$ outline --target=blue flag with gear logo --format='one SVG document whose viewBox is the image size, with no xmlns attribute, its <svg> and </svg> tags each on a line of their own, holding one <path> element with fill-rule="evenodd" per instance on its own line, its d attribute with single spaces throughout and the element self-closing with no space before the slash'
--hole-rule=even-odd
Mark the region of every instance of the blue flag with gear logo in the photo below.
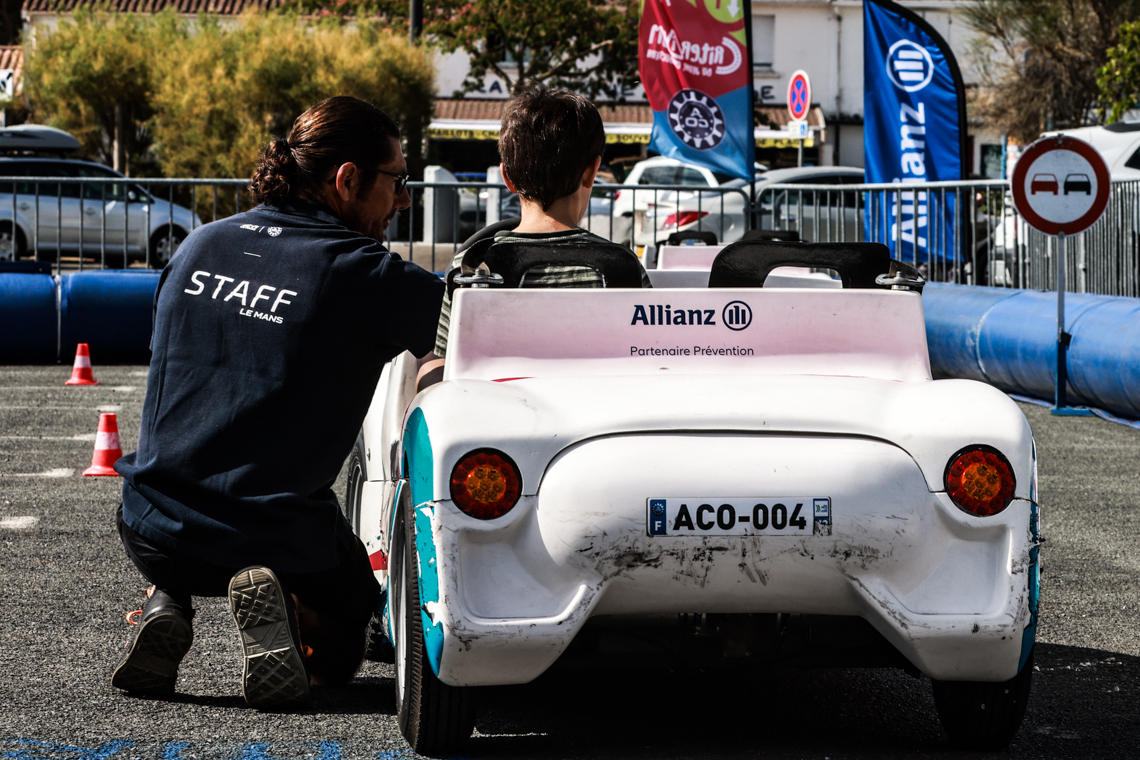
<svg viewBox="0 0 1140 760">
<path fill-rule="evenodd" d="M 956 60 L 942 37 L 919 15 L 889 0 L 864 0 L 864 158 L 866 182 L 908 184 L 965 179 L 966 168 L 964 144 L 966 134 L 964 86 Z M 865 221 L 867 239 L 887 243 L 895 257 L 922 265 L 937 259 L 951 259 L 962 241 L 956 239 L 953 221 L 956 199 L 953 192 L 920 191 L 870 194 Z"/>
<path fill-rule="evenodd" d="M 752 67 L 745 22 L 747 3 L 742 0 L 645 0 L 639 34 L 639 74 L 654 116 L 649 148 L 665 156 L 744 179 L 752 179 L 755 149 L 752 107 Z"/>
</svg>

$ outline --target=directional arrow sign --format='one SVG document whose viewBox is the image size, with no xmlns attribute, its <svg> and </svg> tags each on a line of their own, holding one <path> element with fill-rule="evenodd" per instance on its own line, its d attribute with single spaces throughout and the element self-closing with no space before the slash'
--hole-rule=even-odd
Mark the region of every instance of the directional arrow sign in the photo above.
<svg viewBox="0 0 1140 760">
<path fill-rule="evenodd" d="M 806 72 L 799 70 L 793 74 L 789 83 L 787 102 L 789 112 L 793 121 L 805 120 L 810 109 L 811 97 L 810 81 Z"/>
</svg>

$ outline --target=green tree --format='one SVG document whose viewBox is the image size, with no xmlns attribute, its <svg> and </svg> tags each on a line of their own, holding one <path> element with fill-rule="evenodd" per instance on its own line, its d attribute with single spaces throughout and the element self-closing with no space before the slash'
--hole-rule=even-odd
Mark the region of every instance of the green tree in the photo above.
<svg viewBox="0 0 1140 760">
<path fill-rule="evenodd" d="M 400 123 L 412 146 L 430 121 L 435 74 L 427 53 L 372 23 L 347 24 L 335 18 L 314 24 L 295 15 L 249 14 L 237 28 L 229 28 L 203 16 L 193 37 L 176 54 L 163 55 L 157 69 L 151 124 L 154 137 L 154 152 L 166 176 L 249 177 L 261 146 L 271 138 L 285 135 L 298 114 L 314 103 L 334 95 L 352 95 L 376 104 Z"/>
<path fill-rule="evenodd" d="M 987 119 L 991 124 L 1025 142 L 1035 140 L 1043 131 L 1095 124 L 1098 99 L 1097 74 L 1108 58 L 1108 50 L 1117 44 L 1120 24 L 1140 18 L 1140 0 L 974 0 L 963 12 L 979 36 L 972 53 L 980 78 L 979 89 L 972 105 L 973 115 Z"/>
<path fill-rule="evenodd" d="M 639 82 L 637 56 L 640 3 L 635 0 L 612 2 L 608 0 L 473 0 L 452 5 L 441 3 L 425 10 L 425 31 L 436 38 L 443 52 L 462 51 L 469 56 L 471 68 L 463 87 L 468 92 L 482 88 L 488 71 L 500 77 L 512 92 L 530 82 L 571 89 L 593 97 L 604 96 L 620 100 L 621 87 L 633 87 Z"/>
<path fill-rule="evenodd" d="M 498 75 L 513 92 L 523 83 L 539 83 L 571 89 L 595 97 L 613 98 L 624 87 L 634 87 L 639 83 L 637 53 L 641 0 L 434 0 L 424 5 L 424 38 L 444 52 L 464 51 L 470 62 L 470 71 L 463 84 L 466 93 L 482 89 L 487 73 Z M 307 12 L 356 19 L 372 19 L 402 34 L 408 31 L 408 4 L 404 0 L 296 0 L 291 7 Z"/>
<path fill-rule="evenodd" d="M 387 30 L 381 22 L 305 19 L 293 14 L 246 14 L 235 26 L 204 15 L 189 23 L 170 11 L 155 15 L 82 13 L 27 48 L 25 90 L 35 119 L 63 128 L 79 137 L 84 154 L 110 164 L 116 142 L 130 150 L 130 166 L 166 176 L 241 178 L 250 176 L 263 143 L 286 134 L 296 116 L 312 104 L 332 95 L 352 95 L 374 103 L 400 122 L 410 147 L 409 160 L 414 164 L 433 107 L 434 73 L 429 53 Z"/>
<path fill-rule="evenodd" d="M 79 11 L 72 19 L 63 18 L 51 34 L 41 34 L 35 45 L 25 45 L 24 96 L 29 101 L 31 119 L 55 125 L 77 136 L 84 154 L 125 171 L 142 161 L 149 146 L 145 123 L 152 117 L 151 96 L 154 87 L 152 65 L 159 48 L 179 47 L 185 34 L 171 11 L 156 18 L 131 14 Z"/>
<path fill-rule="evenodd" d="M 1107 51 L 1107 62 L 1099 69 L 1097 81 L 1101 106 L 1100 114 L 1102 119 L 1110 123 L 1119 120 L 1125 112 L 1134 108 L 1140 99 L 1140 21 L 1122 24 L 1119 30 L 1118 44 Z"/>
</svg>

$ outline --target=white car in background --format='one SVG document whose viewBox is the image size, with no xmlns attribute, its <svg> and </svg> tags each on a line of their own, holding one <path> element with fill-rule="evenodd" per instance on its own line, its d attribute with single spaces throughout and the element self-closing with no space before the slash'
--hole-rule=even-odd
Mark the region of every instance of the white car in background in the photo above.
<svg viewBox="0 0 1140 760">
<path fill-rule="evenodd" d="M 1103 126 L 1088 127 L 1045 133 L 1041 137 L 1048 137 L 1062 134 L 1085 141 L 1094 147 L 1106 162 L 1112 180 L 1131 180 L 1140 179 L 1140 122 L 1119 122 Z M 1013 170 L 1011 165 L 1008 169 L 1008 174 L 1012 177 Z"/>
<path fill-rule="evenodd" d="M 694 231 L 710 231 L 716 235 L 719 243 L 730 243 L 741 239 L 749 229 L 782 230 L 797 230 L 802 240 L 817 242 L 857 241 L 859 221 L 857 193 L 842 187 L 865 182 L 862 168 L 833 166 L 780 169 L 767 171 L 754 182 L 754 193 L 759 202 L 759 212 L 753 221 L 746 218 L 748 183 L 742 180 L 733 180 L 722 186 L 740 191 L 725 194 L 706 192 L 671 202 L 662 201 L 645 214 L 644 231 L 638 241 L 652 246 L 668 238 L 671 233 Z M 800 192 L 789 188 L 771 189 L 775 185 L 825 185 L 834 190 Z"/>
<path fill-rule="evenodd" d="M 705 167 L 687 164 L 672 158 L 658 156 L 640 161 L 632 167 L 614 198 L 613 206 L 614 234 L 610 239 L 630 246 L 654 245 L 652 230 L 646 230 L 645 219 L 659 203 L 673 203 L 695 196 L 695 193 L 637 188 L 645 186 L 680 185 L 691 186 L 695 189 L 727 186 L 735 181 L 744 182 L 730 175 L 713 171 Z M 758 177 L 766 171 L 766 167 L 756 163 L 755 168 Z"/>
<path fill-rule="evenodd" d="M 441 382 L 416 392 L 418 361 L 406 352 L 384 368 L 349 467 L 346 514 L 366 546 L 387 602 L 373 624 L 373 654 L 394 658 L 398 723 L 414 752 L 435 756 L 455 755 L 473 730 L 479 687 L 530 683 L 560 659 L 604 660 L 609 668 L 656 661 L 662 668 L 693 660 L 715 668 L 804 663 L 896 667 L 932 678 L 935 707 L 952 744 L 979 750 L 1005 747 L 1021 723 L 1032 678 L 1038 587 L 1037 479 L 1033 432 L 1009 396 L 979 381 L 932 380 L 918 275 L 878 244 L 823 245 L 746 240 L 721 250 L 704 287 L 640 287 L 642 267 L 627 251 L 588 246 L 551 255 L 538 244 L 501 243 L 469 250 L 464 265 L 490 272 L 455 277 L 447 359 Z M 551 262 L 595 268 L 611 288 L 519 289 L 527 270 Z M 827 282 L 786 273 L 789 266 L 833 268 L 841 278 Z M 807 715 L 843 708 L 830 704 L 802 706 Z"/>
</svg>

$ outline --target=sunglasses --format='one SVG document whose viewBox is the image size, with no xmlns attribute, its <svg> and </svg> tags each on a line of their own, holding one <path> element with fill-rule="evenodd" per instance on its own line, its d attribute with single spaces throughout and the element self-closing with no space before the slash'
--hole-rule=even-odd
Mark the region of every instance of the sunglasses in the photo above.
<svg viewBox="0 0 1140 760">
<path fill-rule="evenodd" d="M 398 196 L 402 194 L 410 178 L 410 174 L 403 174 L 395 173 L 380 169 L 376 169 L 360 168 L 361 171 L 366 172 L 377 173 L 396 178 L 394 189 L 394 194 Z M 331 186 L 335 184 L 335 176 L 326 183 Z"/>
</svg>

